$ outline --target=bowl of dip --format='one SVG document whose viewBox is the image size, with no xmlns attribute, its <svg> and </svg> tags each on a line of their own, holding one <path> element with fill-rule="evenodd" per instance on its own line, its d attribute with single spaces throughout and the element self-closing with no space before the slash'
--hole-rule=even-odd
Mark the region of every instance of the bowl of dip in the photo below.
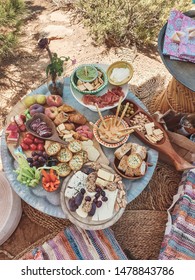
<svg viewBox="0 0 195 280">
<path fill-rule="evenodd" d="M 128 62 L 124 61 L 116 61 L 108 67 L 107 71 L 107 75 L 109 83 L 116 86 L 120 86 L 125 84 L 127 83 L 132 79 L 133 75 L 133 69 L 132 65 Z"/>
</svg>

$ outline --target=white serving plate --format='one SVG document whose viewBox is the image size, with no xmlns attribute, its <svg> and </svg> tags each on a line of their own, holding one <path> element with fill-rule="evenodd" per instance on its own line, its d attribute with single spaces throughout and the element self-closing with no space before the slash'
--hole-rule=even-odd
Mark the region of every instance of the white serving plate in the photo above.
<svg viewBox="0 0 195 280">
<path fill-rule="evenodd" d="M 95 106 L 93 105 L 86 105 L 82 100 L 84 94 L 82 94 L 73 87 L 71 83 L 70 82 L 70 86 L 71 92 L 73 96 L 80 104 L 93 111 L 97 112 L 97 110 Z M 104 95 L 110 88 L 110 90 L 115 87 L 108 82 L 107 86 L 94 96 L 100 96 Z M 128 93 L 128 83 L 127 83 L 122 86 L 120 86 L 122 89 L 124 93 L 124 99 L 123 97 L 122 102 L 126 97 Z M 100 111 L 103 111 L 111 109 L 115 107 L 117 107 L 118 103 L 118 102 L 111 106 L 107 106 L 103 108 L 100 108 Z M 109 65 L 101 64 L 93 64 L 100 67 L 106 72 Z"/>
</svg>

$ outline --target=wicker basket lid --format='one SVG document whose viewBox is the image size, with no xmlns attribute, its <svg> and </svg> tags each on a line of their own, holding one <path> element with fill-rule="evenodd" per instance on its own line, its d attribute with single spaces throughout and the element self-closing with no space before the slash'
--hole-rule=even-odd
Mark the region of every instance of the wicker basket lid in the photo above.
<svg viewBox="0 0 195 280">
<path fill-rule="evenodd" d="M 0 172 L 0 245 L 2 245 L 12 234 L 16 228 L 20 220 L 22 212 L 21 204 L 21 200 L 19 196 L 13 191 L 10 185 L 3 172 Z"/>
</svg>

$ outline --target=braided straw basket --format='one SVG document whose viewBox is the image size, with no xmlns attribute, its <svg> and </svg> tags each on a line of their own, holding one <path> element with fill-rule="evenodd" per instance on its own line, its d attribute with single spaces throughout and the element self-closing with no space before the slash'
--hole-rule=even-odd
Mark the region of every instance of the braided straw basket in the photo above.
<svg viewBox="0 0 195 280">
<path fill-rule="evenodd" d="M 154 96 L 154 97 L 151 104 L 150 109 L 153 112 L 159 111 L 162 113 L 164 113 L 170 109 L 171 109 L 176 112 L 190 113 L 194 113 L 195 111 L 195 92 L 193 92 L 180 83 L 175 79 L 173 78 L 169 83 L 168 87 L 160 94 Z"/>
</svg>

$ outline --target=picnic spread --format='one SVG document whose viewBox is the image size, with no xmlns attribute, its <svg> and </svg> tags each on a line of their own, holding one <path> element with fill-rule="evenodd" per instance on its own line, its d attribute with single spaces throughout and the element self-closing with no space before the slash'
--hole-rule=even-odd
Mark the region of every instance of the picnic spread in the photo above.
<svg viewBox="0 0 195 280">
<path fill-rule="evenodd" d="M 13 108 L 6 120 L 6 125 L 1 138 L 1 154 L 4 172 L 12 188 L 21 199 L 36 209 L 53 217 L 71 220 L 73 226 L 60 233 L 55 237 L 27 254 L 22 259 L 54 259 L 82 259 L 127 259 L 109 228 L 115 224 L 123 215 L 128 204 L 141 194 L 151 180 L 157 164 L 159 155 L 164 155 L 178 172 L 184 172 L 190 176 L 186 185 L 190 184 L 190 200 L 194 195 L 194 165 L 195 145 L 193 141 L 195 132 L 194 99 L 191 83 L 189 86 L 190 96 L 189 102 L 181 98 L 184 106 L 177 111 L 168 111 L 165 104 L 157 98 L 154 102 L 161 114 L 161 118 L 151 115 L 148 109 L 129 89 L 128 85 L 134 73 L 131 63 L 124 61 L 118 61 L 110 65 L 102 64 L 84 64 L 77 66 L 69 77 L 63 80 L 62 94 L 51 93 L 47 84 L 41 86 L 20 100 Z M 195 21 L 190 17 L 174 10 L 170 15 L 164 36 L 162 53 L 177 63 L 190 63 L 190 72 L 194 64 Z M 183 231 L 181 226 L 178 230 L 174 226 L 171 233 L 165 237 L 166 244 L 162 249 L 160 259 L 171 259 L 173 255 L 177 258 L 194 257 L 193 247 L 189 254 L 184 255 L 176 254 L 167 238 L 175 239 L 180 238 L 177 233 Z M 189 143 L 190 158 L 174 149 L 174 143 L 171 137 L 172 133 L 182 135 Z M 84 254 L 83 248 L 89 246 L 91 250 L 89 256 Z M 107 255 L 103 253 L 108 243 L 111 250 Z M 79 249 L 76 255 L 73 249 L 76 242 Z M 106 243 L 98 246 L 100 237 Z M 186 238 L 186 244 L 194 240 Z M 179 227 L 178 217 L 174 222 Z M 189 221 L 189 228 L 195 225 Z M 186 230 L 185 235 L 191 234 Z M 194 207 L 192 202 L 189 207 Z"/>
</svg>

